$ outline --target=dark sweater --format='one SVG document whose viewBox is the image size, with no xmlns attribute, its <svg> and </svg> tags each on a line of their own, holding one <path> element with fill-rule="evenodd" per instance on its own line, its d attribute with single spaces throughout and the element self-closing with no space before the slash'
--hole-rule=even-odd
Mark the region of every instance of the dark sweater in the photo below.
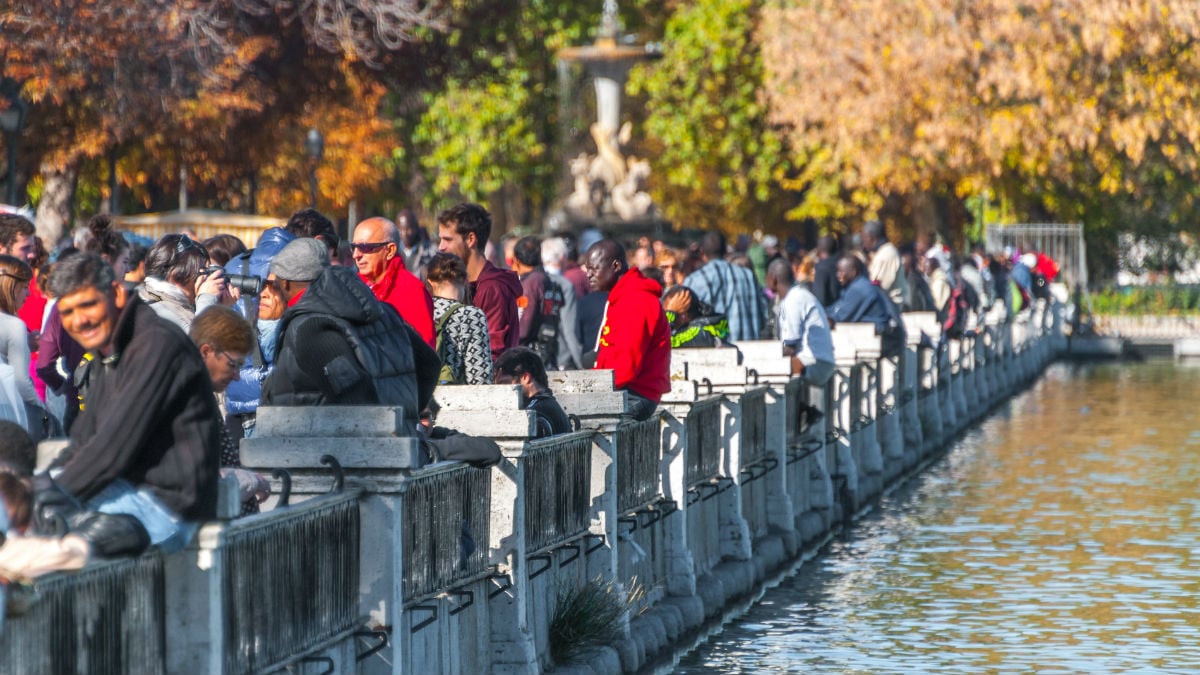
<svg viewBox="0 0 1200 675">
<path fill-rule="evenodd" d="M 836 276 L 836 272 L 838 260 L 838 256 L 831 256 L 817 262 L 814 269 L 814 276 L 811 290 L 821 304 L 827 309 L 837 302 L 841 294 L 841 288 Z"/>
<path fill-rule="evenodd" d="M 94 360 L 82 412 L 72 428 L 70 444 L 57 464 L 64 470 L 56 479 L 61 487 L 84 502 L 121 477 L 134 486 L 148 486 L 162 501 L 188 521 L 215 517 L 219 461 L 221 422 L 210 377 L 195 345 L 180 329 L 161 318 L 133 294 L 119 317 L 115 332 L 113 356 Z"/>
</svg>

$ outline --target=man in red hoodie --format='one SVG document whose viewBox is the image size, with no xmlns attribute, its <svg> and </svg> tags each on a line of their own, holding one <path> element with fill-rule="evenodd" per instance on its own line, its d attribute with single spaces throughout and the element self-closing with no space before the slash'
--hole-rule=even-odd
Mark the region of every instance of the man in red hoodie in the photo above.
<svg viewBox="0 0 1200 675">
<path fill-rule="evenodd" d="M 627 412 L 639 421 L 651 418 L 663 394 L 670 390 L 670 328 L 660 301 L 662 287 L 658 282 L 646 277 L 637 268 L 629 269 L 623 247 L 613 240 L 606 239 L 593 244 L 586 254 L 584 267 L 593 291 L 608 291 L 609 295 L 599 339 L 595 369 L 613 369 L 615 389 L 627 391 L 630 404 Z"/>
<path fill-rule="evenodd" d="M 352 241 L 353 257 L 361 279 L 370 287 L 377 299 L 393 306 L 404 320 L 411 325 L 431 347 L 435 345 L 432 296 L 426 286 L 412 273 L 406 269 L 403 258 L 398 254 L 400 238 L 398 229 L 392 221 L 380 216 L 361 221 L 355 228 Z"/>
<path fill-rule="evenodd" d="M 519 337 L 518 308 L 517 302 L 523 291 L 517 275 L 511 271 L 497 269 L 485 256 L 485 248 L 491 232 L 491 216 L 481 205 L 463 202 L 440 213 L 438 217 L 439 251 L 454 254 L 463 260 L 466 266 L 470 300 L 473 305 L 483 311 L 487 320 L 491 353 L 494 361 L 507 349 L 517 346 Z"/>
</svg>

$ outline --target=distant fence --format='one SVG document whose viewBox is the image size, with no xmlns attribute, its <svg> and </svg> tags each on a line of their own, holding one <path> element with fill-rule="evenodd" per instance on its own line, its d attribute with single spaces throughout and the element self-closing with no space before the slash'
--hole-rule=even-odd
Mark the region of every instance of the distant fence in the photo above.
<svg viewBox="0 0 1200 675">
<path fill-rule="evenodd" d="M 1006 247 L 1043 252 L 1059 265 L 1062 280 L 1075 287 L 1088 289 L 1087 255 L 1082 224 L 1024 224 L 1004 225 L 990 224 L 987 229 L 986 242 L 989 251 L 1001 251 Z"/>
</svg>

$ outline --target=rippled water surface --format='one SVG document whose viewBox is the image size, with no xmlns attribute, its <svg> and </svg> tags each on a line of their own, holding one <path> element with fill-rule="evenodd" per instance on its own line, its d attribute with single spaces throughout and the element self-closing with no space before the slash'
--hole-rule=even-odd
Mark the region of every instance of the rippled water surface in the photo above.
<svg viewBox="0 0 1200 675">
<path fill-rule="evenodd" d="M 1053 366 L 1040 381 L 967 434 L 938 464 L 890 497 L 796 575 L 765 595 L 761 603 L 680 663 L 676 673 L 976 673 L 981 672 L 1056 673 L 1137 672 L 1200 673 L 1200 369 L 1165 364 Z"/>
</svg>

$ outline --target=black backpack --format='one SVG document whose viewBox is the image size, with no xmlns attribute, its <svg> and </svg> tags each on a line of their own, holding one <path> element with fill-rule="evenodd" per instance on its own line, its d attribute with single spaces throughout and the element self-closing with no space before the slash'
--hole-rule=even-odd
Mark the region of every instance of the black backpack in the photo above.
<svg viewBox="0 0 1200 675">
<path fill-rule="evenodd" d="M 565 303 L 565 298 L 562 288 L 546 273 L 543 283 L 542 304 L 540 308 L 538 324 L 533 327 L 533 338 L 528 346 L 541 358 L 547 370 L 557 370 L 558 340 L 561 321 L 561 310 Z"/>
</svg>

